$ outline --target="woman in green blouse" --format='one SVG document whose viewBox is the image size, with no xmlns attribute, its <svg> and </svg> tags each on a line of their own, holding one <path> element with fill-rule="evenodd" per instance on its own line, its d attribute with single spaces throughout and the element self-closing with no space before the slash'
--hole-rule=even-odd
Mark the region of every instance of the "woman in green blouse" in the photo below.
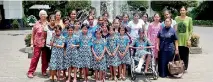
<svg viewBox="0 0 213 82">
<path fill-rule="evenodd" d="M 193 31 L 193 27 L 192 18 L 187 16 L 186 14 L 187 12 L 187 8 L 183 6 L 182 6 L 180 10 L 180 14 L 182 15 L 176 17 L 175 20 L 177 23 L 177 25 L 176 29 L 178 37 L 179 49 L 179 54 L 181 58 L 184 62 L 185 66 L 185 70 L 187 70 L 188 67 L 189 53 L 190 39 Z"/>
</svg>

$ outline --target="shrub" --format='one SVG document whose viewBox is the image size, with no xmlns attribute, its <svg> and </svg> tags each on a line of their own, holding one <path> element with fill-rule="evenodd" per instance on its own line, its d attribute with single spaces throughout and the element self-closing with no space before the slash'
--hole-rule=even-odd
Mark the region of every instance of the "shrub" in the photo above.
<svg viewBox="0 0 213 82">
<path fill-rule="evenodd" d="M 20 27 L 19 23 L 17 19 L 14 19 L 12 23 L 12 29 L 19 29 Z"/>
<path fill-rule="evenodd" d="M 194 47 L 198 47 L 199 41 L 200 36 L 196 34 L 193 33 L 191 37 L 191 46 Z"/>
<path fill-rule="evenodd" d="M 204 26 L 213 26 L 213 20 L 193 20 L 193 25 Z"/>
<path fill-rule="evenodd" d="M 31 35 L 33 34 L 27 34 L 24 40 L 25 42 L 26 47 L 30 47 L 31 45 Z"/>
</svg>

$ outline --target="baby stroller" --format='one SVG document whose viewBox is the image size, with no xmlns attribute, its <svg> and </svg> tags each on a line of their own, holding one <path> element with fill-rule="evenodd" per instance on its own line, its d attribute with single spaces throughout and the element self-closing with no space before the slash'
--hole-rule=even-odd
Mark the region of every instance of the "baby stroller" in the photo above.
<svg viewBox="0 0 213 82">
<path fill-rule="evenodd" d="M 148 75 L 155 80 L 159 79 L 158 78 L 158 67 L 156 63 L 156 61 L 154 57 L 152 51 L 154 50 L 150 49 L 146 49 L 151 53 L 151 60 L 148 67 L 148 73 L 146 73 L 144 72 L 146 63 L 144 61 L 144 63 L 141 70 L 142 70 L 140 73 L 136 72 L 136 69 L 139 62 L 138 58 L 134 57 L 134 52 L 135 51 L 131 50 L 131 80 L 133 80 L 133 82 L 136 78 L 137 73 L 138 74 L 142 74 L 143 75 L 147 78 L 149 77 L 147 77 Z"/>
</svg>

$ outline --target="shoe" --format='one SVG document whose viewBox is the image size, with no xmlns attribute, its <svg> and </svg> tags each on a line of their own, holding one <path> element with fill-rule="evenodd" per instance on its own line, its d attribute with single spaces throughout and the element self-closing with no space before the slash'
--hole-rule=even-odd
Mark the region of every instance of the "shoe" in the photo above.
<svg viewBox="0 0 213 82">
<path fill-rule="evenodd" d="M 46 76 L 49 75 L 45 72 L 41 74 L 44 76 Z"/>
<path fill-rule="evenodd" d="M 28 78 L 33 78 L 34 77 L 33 74 L 28 74 Z"/>
</svg>

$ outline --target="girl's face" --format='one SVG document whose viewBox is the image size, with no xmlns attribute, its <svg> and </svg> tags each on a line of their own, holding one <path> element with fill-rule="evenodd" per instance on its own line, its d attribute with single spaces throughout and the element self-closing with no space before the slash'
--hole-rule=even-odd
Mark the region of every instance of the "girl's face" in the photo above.
<svg viewBox="0 0 213 82">
<path fill-rule="evenodd" d="M 147 15 L 146 14 L 142 16 L 142 20 L 146 22 L 148 19 Z"/>
<path fill-rule="evenodd" d="M 154 21 L 159 22 L 160 21 L 160 17 L 159 14 L 156 14 L 154 17 Z"/>
<path fill-rule="evenodd" d="M 140 32 L 139 34 L 140 38 L 143 38 L 144 36 L 144 32 Z"/>
<path fill-rule="evenodd" d="M 94 18 L 95 14 L 95 11 L 94 10 L 90 12 L 92 13 L 89 14 L 89 16 L 93 16 Z"/>
<path fill-rule="evenodd" d="M 61 18 L 61 13 L 60 12 L 56 12 L 56 20 L 60 20 Z"/>
<path fill-rule="evenodd" d="M 104 17 L 105 22 L 108 18 L 108 14 L 104 14 L 103 19 Z"/>
<path fill-rule="evenodd" d="M 125 34 L 125 29 L 122 27 L 120 30 L 120 34 L 123 35 Z"/>
<path fill-rule="evenodd" d="M 130 18 L 126 15 L 123 16 L 123 21 L 127 22 L 129 19 Z"/>
<path fill-rule="evenodd" d="M 118 19 L 116 19 L 113 24 L 114 27 L 118 28 L 120 24 Z"/>
<path fill-rule="evenodd" d="M 171 25 L 171 20 L 167 18 L 165 21 L 165 25 L 166 27 L 170 27 Z"/>
<path fill-rule="evenodd" d="M 166 19 L 167 18 L 171 18 L 171 14 L 170 13 L 166 11 L 165 13 L 164 11 L 164 18 Z"/>
<path fill-rule="evenodd" d="M 101 38 L 101 32 L 99 31 L 97 32 L 96 33 L 96 38 Z"/>
<path fill-rule="evenodd" d="M 76 11 L 72 11 L 72 13 L 70 15 L 71 18 L 74 19 L 76 18 Z"/>
<path fill-rule="evenodd" d="M 99 25 L 103 24 L 104 22 L 103 18 L 100 18 L 98 21 Z"/>
<path fill-rule="evenodd" d="M 69 28 L 68 30 L 68 34 L 71 35 L 73 34 L 73 28 Z"/>
<path fill-rule="evenodd" d="M 51 17 L 50 22 L 50 23 L 53 27 L 55 24 L 55 18 L 53 17 Z"/>
<path fill-rule="evenodd" d="M 55 31 L 56 35 L 60 36 L 61 32 L 61 30 L 56 29 Z"/>
<path fill-rule="evenodd" d="M 86 26 L 82 28 L 82 32 L 83 34 L 87 34 L 88 30 Z"/>
<path fill-rule="evenodd" d="M 186 10 L 183 6 L 180 10 L 180 14 L 182 15 L 186 15 Z"/>
<path fill-rule="evenodd" d="M 80 23 L 78 22 L 77 21 L 74 25 L 75 28 L 78 29 L 80 28 Z"/>
<path fill-rule="evenodd" d="M 64 25 L 65 27 L 69 25 L 69 20 L 68 20 L 64 22 Z"/>
<path fill-rule="evenodd" d="M 103 24 L 102 29 L 105 33 L 106 32 L 108 31 L 107 27 L 108 26 L 104 25 Z"/>
<path fill-rule="evenodd" d="M 115 32 L 112 27 L 111 29 L 110 27 L 109 34 L 112 35 L 115 33 Z"/>
<path fill-rule="evenodd" d="M 139 15 L 137 14 L 134 15 L 134 20 L 138 20 L 139 19 Z"/>
<path fill-rule="evenodd" d="M 94 20 L 93 17 L 90 16 L 88 20 L 89 20 L 89 24 L 93 24 Z"/>
</svg>

